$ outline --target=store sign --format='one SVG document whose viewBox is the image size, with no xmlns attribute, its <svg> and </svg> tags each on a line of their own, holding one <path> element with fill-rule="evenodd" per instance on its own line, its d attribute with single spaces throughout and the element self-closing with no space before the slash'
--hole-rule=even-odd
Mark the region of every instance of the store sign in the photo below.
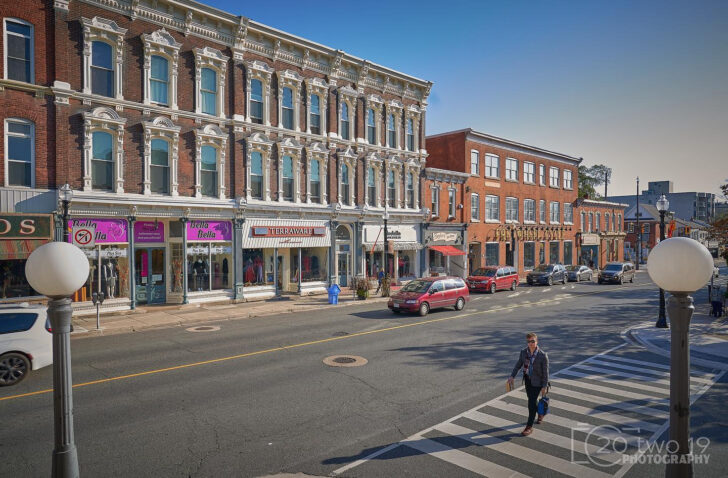
<svg viewBox="0 0 728 478">
<path fill-rule="evenodd" d="M 581 238 L 581 244 L 584 245 L 598 245 L 599 243 L 599 236 L 596 234 L 583 234 Z"/>
<path fill-rule="evenodd" d="M 95 235 L 94 240 L 95 244 L 116 243 L 127 243 L 127 221 L 124 219 L 102 219 L 80 218 L 69 219 L 68 226 L 71 230 L 86 229 L 95 230 Z M 68 240 L 73 243 L 73 236 L 71 235 Z"/>
<path fill-rule="evenodd" d="M 51 215 L 35 214 L 0 214 L 0 240 L 5 239 L 51 239 L 52 233 L 52 222 Z"/>
<path fill-rule="evenodd" d="M 127 257 L 127 250 L 119 248 L 105 248 L 101 250 L 101 259 L 112 259 L 124 257 Z M 84 249 L 84 252 L 87 257 L 93 259 L 98 259 L 98 249 Z"/>
<path fill-rule="evenodd" d="M 135 243 L 165 243 L 164 232 L 164 224 L 157 221 L 138 221 L 134 223 L 134 239 Z"/>
<path fill-rule="evenodd" d="M 202 246 L 193 246 L 187 248 L 187 255 L 207 255 L 209 249 L 209 253 L 214 254 L 229 254 L 232 252 L 232 248 L 229 246 L 215 245 L 210 246 L 212 247 Z"/>
<path fill-rule="evenodd" d="M 327 231 L 326 227 L 296 226 L 289 227 L 285 226 L 254 226 L 252 229 L 252 235 L 255 237 L 304 237 L 325 236 Z"/>
<path fill-rule="evenodd" d="M 502 242 L 508 242 L 512 240 L 521 241 L 555 241 L 564 239 L 564 229 L 558 228 L 544 228 L 537 226 L 530 227 L 526 226 L 520 226 L 515 228 L 499 227 L 494 232 L 494 240 Z"/>
<path fill-rule="evenodd" d="M 387 237 L 388 241 L 401 242 L 418 242 L 417 231 L 414 226 L 393 225 L 395 226 L 387 226 Z M 364 225 L 364 242 L 369 243 L 373 243 L 377 242 L 382 243 L 384 242 L 384 233 L 383 226 L 375 225 Z"/>
<path fill-rule="evenodd" d="M 456 242 L 459 238 L 460 234 L 456 233 L 442 232 L 435 232 L 431 234 L 431 240 L 434 242 Z"/>
<path fill-rule="evenodd" d="M 202 240 L 207 241 L 232 241 L 232 224 L 228 221 L 204 221 L 194 220 L 187 223 L 187 241 L 198 241 Z"/>
</svg>

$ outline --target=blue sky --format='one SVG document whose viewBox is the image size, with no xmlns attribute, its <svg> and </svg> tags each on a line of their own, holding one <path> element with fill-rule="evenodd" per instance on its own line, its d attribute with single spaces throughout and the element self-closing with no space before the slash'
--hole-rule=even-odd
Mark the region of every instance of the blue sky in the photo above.
<svg viewBox="0 0 728 478">
<path fill-rule="evenodd" d="M 209 4 L 412 75 L 434 82 L 427 119 L 427 135 L 468 127 L 499 136 L 584 158 L 584 165 L 607 164 L 615 171 L 609 194 L 633 194 L 637 175 L 645 186 L 649 180 L 674 180 L 676 190 L 719 192 L 718 186 L 728 179 L 728 1 L 619 0 L 543 1 L 445 1 L 425 0 L 417 1 L 309 2 L 282 0 L 275 2 L 237 2 L 230 0 L 205 0 Z"/>
</svg>

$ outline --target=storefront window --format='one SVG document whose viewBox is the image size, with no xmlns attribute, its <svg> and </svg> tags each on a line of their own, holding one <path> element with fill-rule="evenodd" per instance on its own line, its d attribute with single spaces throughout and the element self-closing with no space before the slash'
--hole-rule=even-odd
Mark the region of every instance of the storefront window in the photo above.
<svg viewBox="0 0 728 478">
<path fill-rule="evenodd" d="M 552 264 L 556 264 L 560 262 L 559 257 L 560 257 L 559 250 L 559 242 L 557 241 L 552 241 L 549 245 L 550 259 L 550 263 Z"/>
<path fill-rule="evenodd" d="M 41 295 L 33 289 L 27 282 L 25 274 L 25 267 L 26 259 L 19 259 L 15 260 L 0 260 L 0 298 L 4 299 L 18 297 L 25 297 Z"/>
<path fill-rule="evenodd" d="M 543 242 L 540 243 L 539 254 L 539 264 L 545 264 L 545 243 Z"/>
<path fill-rule="evenodd" d="M 416 251 L 409 250 L 403 251 L 398 251 L 397 270 L 398 276 L 400 279 L 408 279 L 415 278 Z"/>
<path fill-rule="evenodd" d="M 170 243 L 169 247 L 171 255 L 170 264 L 170 273 L 171 285 L 170 290 L 174 293 L 181 293 L 183 290 L 183 272 L 184 262 L 183 247 L 182 243 Z M 170 236 L 175 237 L 172 232 L 174 222 L 170 222 Z M 179 231 L 181 237 L 181 223 L 176 223 Z"/>
<path fill-rule="evenodd" d="M 440 252 L 430 249 L 429 252 L 429 264 L 430 272 L 435 274 L 440 273 L 446 273 L 446 267 L 445 258 Z"/>
<path fill-rule="evenodd" d="M 304 248 L 301 252 L 301 260 L 302 282 L 323 281 L 327 280 L 328 266 L 328 248 L 322 248 Z"/>
<path fill-rule="evenodd" d="M 230 276 L 232 269 L 232 249 L 230 243 L 215 243 L 194 242 L 188 243 L 187 254 L 188 280 L 188 291 L 205 291 L 226 289 L 230 288 Z"/>
<path fill-rule="evenodd" d="M 486 265 L 499 265 L 499 243 L 487 243 L 486 246 L 485 257 L 486 261 Z"/>
<path fill-rule="evenodd" d="M 565 241 L 564 244 L 564 263 L 565 265 L 569 265 L 573 264 L 573 243 L 570 241 Z"/>
<path fill-rule="evenodd" d="M 104 292 L 105 300 L 124 297 L 129 297 L 129 275 L 128 246 L 124 245 L 102 245 L 92 249 L 85 249 L 84 251 L 89 260 L 89 276 L 78 300 L 91 300 L 92 292 Z M 98 260 L 100 247 L 101 261 Z"/>
<path fill-rule="evenodd" d="M 245 286 L 260 285 L 274 285 L 273 260 L 273 249 L 243 249 L 243 275 Z"/>
<path fill-rule="evenodd" d="M 535 242 L 525 242 L 524 245 L 524 268 L 531 268 L 535 267 Z"/>
</svg>

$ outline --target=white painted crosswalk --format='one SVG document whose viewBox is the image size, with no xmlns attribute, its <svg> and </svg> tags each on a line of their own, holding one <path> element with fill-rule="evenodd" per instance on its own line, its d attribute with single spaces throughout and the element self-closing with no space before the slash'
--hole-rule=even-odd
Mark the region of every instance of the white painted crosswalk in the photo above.
<svg viewBox="0 0 728 478">
<path fill-rule="evenodd" d="M 527 414 L 527 397 L 523 387 L 501 396 L 415 434 L 400 442 L 392 444 L 334 471 L 333 476 L 347 472 L 399 447 L 406 447 L 420 454 L 441 460 L 464 471 L 461 476 L 513 477 L 538 476 L 547 471 L 556 475 L 593 478 L 622 477 L 631 466 L 630 456 L 643 453 L 645 447 L 663 434 L 668 426 L 669 384 L 669 365 L 666 358 L 657 356 L 625 353 L 626 343 L 552 374 L 551 412 L 529 437 L 520 436 Z M 724 371 L 693 368 L 691 372 L 691 402 L 695 401 L 723 376 Z"/>
</svg>

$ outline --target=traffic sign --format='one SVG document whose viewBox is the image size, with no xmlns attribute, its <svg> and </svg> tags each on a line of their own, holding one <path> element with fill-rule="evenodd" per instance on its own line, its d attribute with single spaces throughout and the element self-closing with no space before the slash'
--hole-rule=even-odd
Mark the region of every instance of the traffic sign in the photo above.
<svg viewBox="0 0 728 478">
<path fill-rule="evenodd" d="M 86 226 L 80 227 L 74 227 L 72 230 L 72 240 L 73 244 L 83 248 L 95 247 L 95 228 Z"/>
</svg>

